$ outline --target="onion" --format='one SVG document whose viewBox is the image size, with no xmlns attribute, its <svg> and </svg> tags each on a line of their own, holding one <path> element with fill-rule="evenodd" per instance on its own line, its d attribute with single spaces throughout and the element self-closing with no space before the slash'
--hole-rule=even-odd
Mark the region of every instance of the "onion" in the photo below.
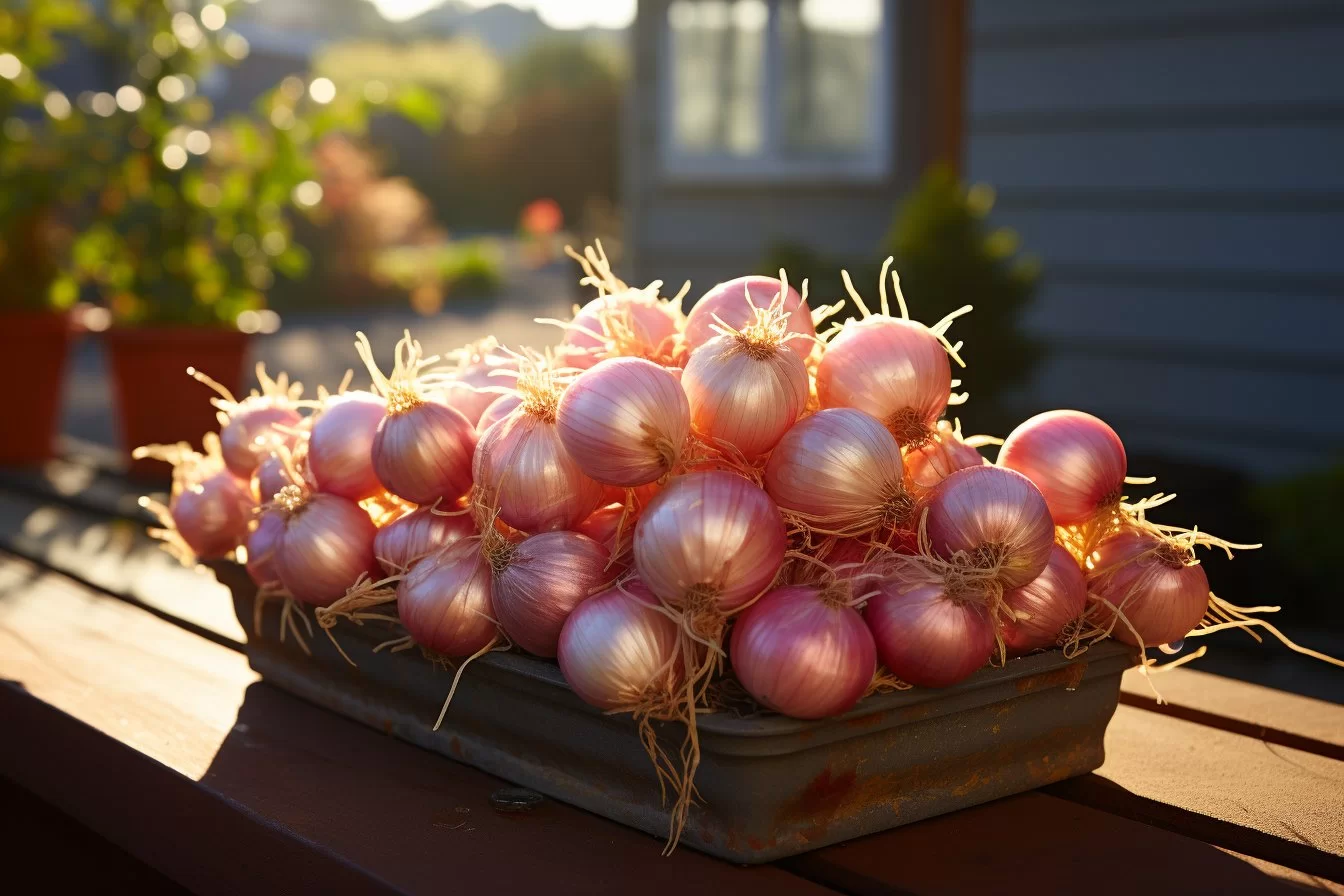
<svg viewBox="0 0 1344 896">
<path fill-rule="evenodd" d="M 816 390 L 821 407 L 851 407 L 865 411 L 882 422 L 906 449 L 923 444 L 931 435 L 936 422 L 949 402 L 952 384 L 949 356 L 961 363 L 954 347 L 942 335 L 954 318 L 971 309 L 964 307 L 930 328 L 909 318 L 896 274 L 892 274 L 902 317 L 889 316 L 885 281 L 891 258 L 885 263 L 880 282 L 882 293 L 882 313 L 871 314 L 845 275 L 845 283 L 863 319 L 849 321 L 830 339 L 816 371 Z"/>
<path fill-rule="evenodd" d="M 1118 621 L 1110 633 L 1118 640 L 1138 647 L 1138 635 L 1148 647 L 1180 641 L 1201 622 L 1210 602 L 1209 584 L 1202 566 L 1198 564 L 1189 548 L 1176 541 L 1138 530 L 1124 529 L 1102 541 L 1090 558 L 1092 569 L 1087 579 L 1091 594 L 1119 609 L 1129 622 Z M 1097 611 L 1104 624 L 1114 615 L 1102 605 Z"/>
<path fill-rule="evenodd" d="M 561 631 L 556 655 L 563 675 L 578 697 L 599 709 L 629 711 L 678 689 L 681 673 L 678 631 L 676 623 L 656 608 L 657 600 L 637 579 L 594 595 L 581 603 L 570 614 Z"/>
<path fill-rule="evenodd" d="M 444 402 L 459 412 L 483 433 L 485 427 L 478 424 L 486 411 L 501 398 L 507 396 L 512 380 L 503 371 L 516 371 L 517 365 L 512 358 L 489 354 L 487 348 L 476 344 L 463 350 L 464 360 L 458 371 L 443 387 L 441 394 Z"/>
<path fill-rule="evenodd" d="M 472 459 L 476 438 L 473 424 L 463 415 L 432 397 L 425 383 L 418 378 L 420 370 L 435 359 L 424 359 L 420 346 L 407 335 L 398 342 L 394 370 L 390 377 L 384 376 L 375 364 L 367 337 L 357 333 L 357 348 L 368 368 L 376 389 L 386 401 L 386 415 L 378 425 L 371 447 L 373 467 L 378 479 L 388 491 L 415 504 L 432 504 L 441 499 L 454 500 L 465 494 L 472 484 Z"/>
<path fill-rule="evenodd" d="M 1054 526 L 1044 499 L 1030 480 L 1016 472 L 993 466 L 981 466 L 959 470 L 948 477 L 931 492 L 927 500 L 927 531 L 933 552 L 947 560 L 961 551 L 974 568 L 994 571 L 994 578 L 1005 588 L 1017 588 L 1031 582 L 1045 569 L 1054 546 Z"/>
<path fill-rule="evenodd" d="M 479 539 L 460 540 L 414 564 L 397 589 L 398 617 L 415 643 L 449 657 L 472 656 L 489 647 L 497 637 L 498 627 L 494 619 L 491 585 L 492 570 Z"/>
<path fill-rule="evenodd" d="M 296 600 L 317 606 L 327 606 L 343 596 L 362 574 L 376 575 L 380 571 L 372 549 L 376 528 L 366 512 L 350 499 L 323 493 L 307 494 L 298 486 L 289 486 L 279 494 L 278 501 L 285 523 L 273 556 L 274 567 L 280 581 Z"/>
<path fill-rule="evenodd" d="M 355 391 L 331 397 L 314 419 L 308 442 L 307 465 L 319 490 L 358 501 L 381 493 L 383 486 L 375 471 L 372 456 L 372 447 L 380 425 L 388 411 L 383 399 L 368 392 Z"/>
<path fill-rule="evenodd" d="M 874 417 L 852 408 L 825 409 L 797 423 L 786 433 L 770 456 L 765 472 L 765 489 L 780 507 L 798 515 L 813 528 L 845 536 L 867 535 L 887 526 L 909 530 L 914 519 L 915 503 L 905 489 L 901 449 L 894 437 Z"/>
<path fill-rule="evenodd" d="M 563 338 L 563 345 L 571 350 L 565 357 L 568 364 L 583 370 L 606 358 L 619 357 L 635 357 L 660 360 L 670 358 L 673 342 L 678 332 L 678 320 L 672 309 L 657 297 L 656 291 L 627 289 L 614 294 L 600 296 L 586 304 L 568 325 Z"/>
<path fill-rule="evenodd" d="M 670 473 L 677 464 L 690 429 L 690 411 L 686 395 L 676 378 L 656 364 L 638 358 L 616 358 L 603 361 L 577 378 L 566 390 L 558 406 L 557 421 L 560 437 L 569 455 L 586 475 L 598 482 L 630 488 L 656 481 Z"/>
<path fill-rule="evenodd" d="M 863 614 L 875 640 L 878 658 L 898 678 L 910 684 L 925 687 L 945 687 L 963 680 L 988 662 L 995 647 L 995 634 L 983 602 L 977 598 L 962 600 L 950 596 L 943 586 L 934 584 L 905 584 L 889 581 L 878 586 L 878 593 L 869 599 Z"/>
<path fill-rule="evenodd" d="M 249 575 L 258 586 L 279 585 L 279 577 L 274 565 L 274 554 L 285 527 L 283 514 L 278 511 L 267 511 L 260 515 L 254 528 L 247 538 L 246 545 L 247 556 L 246 569 Z"/>
<path fill-rule="evenodd" d="M 1036 415 L 1018 426 L 1007 438 L 999 453 L 998 465 L 1026 474 L 1042 492 L 1057 525 L 1073 525 L 1087 522 L 1099 513 L 1112 510 L 1121 500 L 1127 469 L 1126 451 L 1116 433 L 1100 419 L 1079 411 L 1059 410 Z"/>
<path fill-rule="evenodd" d="M 804 337 L 809 347 L 815 334 L 814 324 L 807 304 L 797 291 L 780 280 L 764 276 L 752 275 L 719 283 L 703 295 L 687 315 L 683 338 L 688 348 L 694 350 L 717 337 L 716 320 L 733 329 L 739 329 L 755 321 L 756 309 L 767 310 L 783 290 L 782 310 L 788 314 L 787 325 L 789 331 Z"/>
<path fill-rule="evenodd" d="M 249 483 L 226 469 L 221 469 L 175 491 L 170 501 L 169 511 L 174 526 L 181 537 L 198 558 L 207 559 L 223 557 L 245 541 L 253 510 L 253 502 Z"/>
<path fill-rule="evenodd" d="M 1027 585 L 1003 592 L 1004 602 L 1013 612 L 1024 615 L 1014 620 L 1006 619 L 1000 623 L 1000 632 L 1007 649 L 1014 654 L 1023 654 L 1034 650 L 1053 647 L 1068 624 L 1081 616 L 1087 604 L 1087 587 L 1083 573 L 1075 559 L 1065 548 L 1057 544 L 1052 549 L 1049 561 L 1044 571 Z"/>
<path fill-rule="evenodd" d="M 963 441 L 957 431 L 945 421 L 938 421 L 934 435 L 921 445 L 906 451 L 904 456 L 906 473 L 912 490 L 918 493 L 927 492 L 958 469 L 987 465 L 988 461 L 976 448 Z"/>
<path fill-rule="evenodd" d="M 187 373 L 219 394 L 210 401 L 218 409 L 221 428 L 219 435 L 223 461 L 236 476 L 250 478 L 258 466 L 277 444 L 291 445 L 294 435 L 284 431 L 298 426 L 303 421 L 297 406 L 303 389 L 299 383 L 290 384 L 287 375 L 283 373 L 273 380 L 266 374 L 264 365 L 259 363 L 255 370 L 261 389 L 238 401 L 226 387 L 194 368 L 187 368 Z"/>
<path fill-rule="evenodd" d="M 448 545 L 475 533 L 475 526 L 470 514 L 465 512 L 453 513 L 440 513 L 429 507 L 421 507 L 400 517 L 378 529 L 373 545 L 374 553 L 384 570 L 390 574 L 403 573 L 418 560 Z"/>
<path fill-rule="evenodd" d="M 513 642 L 530 653 L 543 657 L 555 657 L 562 626 L 574 608 L 612 579 L 605 571 L 609 555 L 604 547 L 588 537 L 574 532 L 562 531 L 534 535 L 523 540 L 514 547 L 504 568 L 495 575 L 492 588 L 493 605 L 500 625 Z"/>
<path fill-rule="evenodd" d="M 634 513 L 627 514 L 624 504 L 614 503 L 599 508 L 575 528 L 575 531 L 588 537 L 605 547 L 610 552 L 617 550 L 617 537 L 624 517 L 624 536 L 628 539 L 636 520 Z"/>
<path fill-rule="evenodd" d="M 264 504 L 271 502 L 274 498 L 285 486 L 298 484 L 290 472 L 284 459 L 278 453 L 272 453 L 262 460 L 253 476 L 254 491 L 259 503 Z"/>
<path fill-rule="evenodd" d="M 483 435 L 490 426 L 508 416 L 522 404 L 522 399 L 515 394 L 499 395 L 486 409 L 481 415 L 476 427 L 478 436 Z"/>
<path fill-rule="evenodd" d="M 853 707 L 864 694 L 876 671 L 875 642 L 859 613 L 827 591 L 812 585 L 793 585 L 774 589 L 745 611 L 734 625 L 731 641 L 732 666 L 741 684 L 761 705 L 799 719 L 818 719 L 842 713 Z"/>
<path fill-rule="evenodd" d="M 787 319 L 776 305 L 764 311 L 756 309 L 757 319 L 738 330 L 726 330 L 692 352 L 680 381 L 688 400 L 693 427 L 702 435 L 731 444 L 747 458 L 756 457 L 770 450 L 801 415 L 807 402 L 810 390 L 805 358 L 810 347 L 800 351 L 788 343 Z"/>
<path fill-rule="evenodd" d="M 675 608 L 699 611 L 709 608 L 727 615 L 747 604 L 771 584 L 782 565 L 787 544 L 784 525 L 778 509 L 765 492 L 739 474 L 715 471 L 687 474 L 673 479 L 644 510 L 635 529 L 634 554 L 639 576 L 652 593 Z"/>
</svg>

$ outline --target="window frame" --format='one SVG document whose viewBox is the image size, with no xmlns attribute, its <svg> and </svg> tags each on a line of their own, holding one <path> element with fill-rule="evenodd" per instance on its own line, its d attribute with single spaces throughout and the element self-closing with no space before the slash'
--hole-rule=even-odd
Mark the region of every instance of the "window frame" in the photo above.
<svg viewBox="0 0 1344 896">
<path fill-rule="evenodd" d="M 772 76 L 781 64 L 779 0 L 762 0 L 767 8 L 762 85 L 762 153 L 744 157 L 727 152 L 697 153 L 678 149 L 674 141 L 675 78 L 671 31 L 667 16 L 671 3 L 658 5 L 657 40 L 657 147 L 662 181 L 673 184 L 731 182 L 768 183 L 818 179 L 865 184 L 886 182 L 896 168 L 895 154 L 897 122 L 892 98 L 899 95 L 898 68 L 893 62 L 891 48 L 899 45 L 899 25 L 895 0 L 879 0 L 882 20 L 873 38 L 876 42 L 874 84 L 869 96 L 868 113 L 875 128 L 867 150 L 860 154 L 823 154 L 790 157 L 782 153 L 782 116 L 781 79 Z"/>
</svg>

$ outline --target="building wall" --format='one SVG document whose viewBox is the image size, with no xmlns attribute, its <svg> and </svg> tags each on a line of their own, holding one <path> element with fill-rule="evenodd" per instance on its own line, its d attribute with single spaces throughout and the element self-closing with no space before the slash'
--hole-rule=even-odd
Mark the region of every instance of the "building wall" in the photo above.
<svg viewBox="0 0 1344 896">
<path fill-rule="evenodd" d="M 971 12 L 967 88 L 966 172 L 998 188 L 995 221 L 1014 228 L 1045 264 L 1045 283 L 1026 321 L 1052 352 L 1031 386 L 1015 397 L 1022 413 L 1063 405 L 1093 411 L 1113 422 L 1131 448 L 1226 464 L 1266 477 L 1344 458 L 1344 14 L 1344 3 L 1291 0 L 975 0 Z"/>
</svg>

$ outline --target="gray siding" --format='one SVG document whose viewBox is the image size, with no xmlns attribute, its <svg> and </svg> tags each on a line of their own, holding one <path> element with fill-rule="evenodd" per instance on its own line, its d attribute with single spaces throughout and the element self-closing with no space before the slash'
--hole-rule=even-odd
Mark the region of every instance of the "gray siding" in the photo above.
<svg viewBox="0 0 1344 896">
<path fill-rule="evenodd" d="M 1280 0 L 977 0 L 972 8 L 967 107 L 967 174 L 999 189 L 995 221 L 1019 230 L 1025 246 L 1043 258 L 1047 278 L 1026 322 L 1052 349 L 1031 387 L 1014 396 L 1022 414 L 1060 405 L 1082 408 L 1110 419 L 1132 448 L 1227 464 L 1263 476 L 1319 465 L 1344 453 L 1344 127 L 1344 3 Z"/>
</svg>

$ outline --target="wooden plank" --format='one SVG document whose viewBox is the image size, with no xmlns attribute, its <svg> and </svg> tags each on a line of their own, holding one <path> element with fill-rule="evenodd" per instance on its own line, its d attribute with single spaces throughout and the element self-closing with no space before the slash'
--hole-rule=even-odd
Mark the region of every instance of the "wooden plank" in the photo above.
<svg viewBox="0 0 1344 896">
<path fill-rule="evenodd" d="M 1344 761 L 1344 707 L 1335 704 L 1182 667 L 1154 677 L 1153 681 L 1165 702 L 1159 705 L 1147 679 L 1136 669 L 1128 671 L 1123 678 L 1121 699 L 1128 705 L 1307 752 Z"/>
<path fill-rule="evenodd" d="M 680 894 L 693 884 L 733 892 L 821 893 L 829 890 L 772 867 L 741 869 L 684 849 L 664 860 L 658 840 L 552 801 L 525 815 L 499 814 L 488 800 L 505 782 L 392 739 L 258 683 L 243 656 L 135 608 L 17 560 L 0 561 L 6 583 L 0 590 L 0 715 L 25 735 L 0 739 L 0 764 L 13 779 L 196 892 L 442 892 L 447 882 L 511 892 L 585 893 L 615 891 Z M 127 805 L 153 806 L 153 811 L 126 812 Z"/>
<path fill-rule="evenodd" d="M 1344 762 L 1264 742 L 1179 719 L 1121 705 L 1106 736 L 1107 762 L 1094 774 L 1048 786 L 1046 792 L 1335 881 L 1344 881 Z"/>
<path fill-rule="evenodd" d="M 148 525 L 154 523 L 153 516 L 138 505 L 139 498 L 148 494 L 165 501 L 167 489 L 161 485 L 139 483 L 125 477 L 124 472 L 110 470 L 89 455 L 81 453 L 68 453 L 36 467 L 0 467 L 0 491 L 19 493 L 88 511 L 102 516 L 123 518 Z"/>
</svg>

